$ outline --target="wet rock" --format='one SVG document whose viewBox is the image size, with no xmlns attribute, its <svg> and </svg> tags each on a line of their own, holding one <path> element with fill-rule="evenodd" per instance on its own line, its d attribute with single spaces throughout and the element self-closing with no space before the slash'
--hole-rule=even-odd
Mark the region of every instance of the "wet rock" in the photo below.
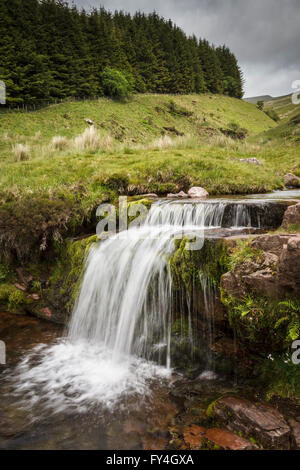
<svg viewBox="0 0 300 470">
<path fill-rule="evenodd" d="M 295 188 L 300 188 L 300 178 L 297 176 L 291 173 L 288 173 L 284 178 L 285 185 L 286 187 Z"/>
<path fill-rule="evenodd" d="M 244 277 L 244 281 L 246 285 L 251 289 L 262 294 L 268 292 L 272 297 L 277 295 L 276 289 L 277 289 L 276 283 L 274 282 L 274 278 L 272 269 L 266 268 L 267 269 L 260 270 L 245 276 Z"/>
<path fill-rule="evenodd" d="M 244 296 L 253 291 L 262 295 L 276 299 L 281 298 L 288 294 L 299 295 L 300 291 L 300 234 L 284 235 L 286 234 L 278 234 L 274 235 L 262 235 L 255 238 L 252 243 L 252 248 L 263 251 L 263 258 L 260 264 L 250 261 L 246 261 L 236 266 L 235 270 L 227 273 L 222 276 L 221 283 L 222 288 L 230 295 L 237 298 Z"/>
<path fill-rule="evenodd" d="M 143 445 L 143 450 L 165 450 L 166 447 L 168 443 L 168 441 L 166 438 L 162 437 L 147 437 L 142 439 Z"/>
<path fill-rule="evenodd" d="M 39 310 L 39 311 L 41 315 L 42 316 L 47 318 L 51 318 L 52 316 L 52 310 L 51 312 L 50 308 L 43 308 Z"/>
<path fill-rule="evenodd" d="M 289 238 L 286 245 L 284 245 L 280 258 L 279 262 L 277 283 L 281 290 L 298 295 L 300 292 L 300 234 L 298 234 Z"/>
<path fill-rule="evenodd" d="M 282 250 L 284 245 L 286 245 L 290 236 L 288 235 L 277 234 L 275 235 L 270 235 L 266 234 L 268 235 L 262 235 L 255 238 L 252 243 L 252 247 L 256 249 L 261 250 L 265 252 L 269 252 L 274 254 L 278 256 L 280 256 Z"/>
<path fill-rule="evenodd" d="M 212 381 L 216 380 L 218 377 L 218 376 L 215 372 L 210 370 L 205 370 L 207 371 L 203 371 L 198 377 L 199 380 Z"/>
<path fill-rule="evenodd" d="M 266 254 L 265 252 L 263 264 L 268 267 L 270 267 L 275 268 L 279 261 L 279 257 L 275 254 L 268 252 Z"/>
<path fill-rule="evenodd" d="M 38 294 L 34 293 L 35 294 L 29 294 L 28 297 L 29 298 L 35 301 L 36 301 L 40 300 L 40 296 Z"/>
<path fill-rule="evenodd" d="M 148 193 L 146 194 L 141 194 L 140 196 L 143 198 L 158 198 L 158 195 L 154 193 Z"/>
<path fill-rule="evenodd" d="M 230 356 L 235 356 L 237 352 L 237 346 L 232 338 L 228 338 L 224 336 L 224 337 L 220 339 L 214 343 L 210 346 L 210 349 L 218 354 L 227 356 L 232 357 Z"/>
<path fill-rule="evenodd" d="M 169 198 L 188 198 L 188 196 L 184 191 L 180 191 L 180 192 L 176 194 L 170 193 L 166 196 Z"/>
<path fill-rule="evenodd" d="M 235 397 L 226 397 L 218 400 L 209 407 L 207 413 L 210 417 L 215 419 L 223 424 L 231 431 L 242 432 L 244 436 L 252 437 L 261 443 L 264 447 L 280 449 L 289 448 L 289 445 L 291 433 L 290 429 L 283 416 L 278 410 L 268 405 L 260 403 L 253 403 L 248 400 Z"/>
<path fill-rule="evenodd" d="M 251 450 L 258 449 L 258 446 L 250 442 L 250 441 L 231 432 L 223 429 L 216 428 L 208 429 L 205 436 L 208 442 L 208 448 L 215 447 L 219 448 L 223 450 Z"/>
<path fill-rule="evenodd" d="M 138 433 L 142 435 L 144 433 L 145 429 L 144 424 L 136 420 L 129 420 L 129 419 L 125 421 L 124 426 L 124 432 L 127 434 L 134 432 Z"/>
<path fill-rule="evenodd" d="M 209 196 L 209 194 L 204 188 L 200 187 L 192 187 L 188 192 L 188 197 L 191 198 L 205 198 Z"/>
<path fill-rule="evenodd" d="M 291 431 L 291 435 L 292 445 L 294 449 L 300 450 L 300 422 L 292 418 L 291 417 L 288 421 Z"/>
<path fill-rule="evenodd" d="M 282 228 L 286 228 L 290 225 L 300 225 L 300 203 L 298 203 L 298 204 L 290 206 L 288 208 L 285 212 L 282 224 Z"/>
<path fill-rule="evenodd" d="M 188 445 L 191 450 L 200 450 L 204 442 L 206 431 L 204 427 L 196 425 L 191 425 L 193 426 L 187 426 L 184 430 L 183 434 L 185 443 Z"/>
<path fill-rule="evenodd" d="M 14 285 L 17 289 L 23 291 L 21 292 L 26 292 L 27 288 L 27 286 L 23 284 L 17 283 L 14 284 Z"/>
<path fill-rule="evenodd" d="M 255 165 L 260 166 L 261 164 L 261 163 L 258 159 L 254 158 L 250 158 L 246 159 L 239 159 L 240 162 L 242 162 Z"/>
<path fill-rule="evenodd" d="M 247 291 L 246 286 L 244 285 L 240 276 L 234 272 L 228 272 L 223 275 L 221 279 L 221 286 L 224 291 L 230 295 L 237 298 L 238 297 L 242 297 L 246 295 Z"/>
<path fill-rule="evenodd" d="M 210 316 L 209 320 L 213 321 L 215 325 L 224 326 L 225 322 L 225 317 L 224 319 L 225 311 L 224 307 L 222 304 L 219 297 L 218 292 L 214 292 L 214 301 L 213 306 L 210 312 L 209 311 Z M 197 313 L 199 320 L 207 322 L 208 317 L 208 313 L 206 312 L 204 307 L 205 303 L 204 293 L 199 289 L 194 289 L 192 294 L 193 298 L 193 303 L 194 311 Z"/>
</svg>

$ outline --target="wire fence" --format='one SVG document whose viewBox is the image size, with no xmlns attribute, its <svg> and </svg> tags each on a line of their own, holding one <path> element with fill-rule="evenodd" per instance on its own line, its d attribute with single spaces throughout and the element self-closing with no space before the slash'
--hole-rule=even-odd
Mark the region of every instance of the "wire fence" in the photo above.
<svg viewBox="0 0 300 470">
<path fill-rule="evenodd" d="M 90 101 L 94 101 L 104 97 L 102 94 L 97 96 L 72 97 L 47 100 L 39 100 L 32 103 L 12 104 L 0 105 L 0 114 L 11 113 L 9 112 L 16 113 L 16 112 L 23 113 L 32 112 L 63 103 L 76 102 Z M 155 96 L 163 96 L 161 95 L 170 96 L 179 96 L 185 93 L 172 93 L 168 94 L 155 92 L 157 93 L 144 93 L 144 95 Z"/>
<path fill-rule="evenodd" d="M 74 102 L 90 101 L 94 100 L 98 100 L 102 96 L 88 96 L 86 97 L 71 97 L 62 99 L 44 100 L 35 101 L 34 103 L 12 104 L 8 104 L 0 106 L 0 114 L 20 112 L 21 113 L 33 112 L 42 109 L 55 105 L 63 103 Z"/>
</svg>

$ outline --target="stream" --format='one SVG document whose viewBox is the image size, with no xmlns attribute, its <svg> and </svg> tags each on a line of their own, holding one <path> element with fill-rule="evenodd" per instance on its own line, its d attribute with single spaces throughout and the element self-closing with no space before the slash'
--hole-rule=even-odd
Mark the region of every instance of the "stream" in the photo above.
<svg viewBox="0 0 300 470">
<path fill-rule="evenodd" d="M 236 375 L 226 376 L 218 373 L 208 347 L 212 340 L 214 325 L 214 291 L 203 269 L 201 284 L 204 295 L 204 312 L 207 326 L 197 341 L 204 347 L 202 368 L 196 377 L 188 378 L 174 366 L 173 327 L 174 321 L 172 281 L 168 260 L 174 251 L 174 239 L 189 235 L 200 250 L 206 238 L 257 232 L 276 225 L 268 208 L 279 200 L 300 199 L 300 191 L 289 191 L 265 196 L 210 199 L 204 202 L 186 201 L 159 201 L 153 204 L 143 225 L 115 234 L 91 249 L 86 264 L 82 287 L 69 324 L 66 328 L 32 317 L 0 312 L 0 338 L 5 342 L 7 350 L 7 364 L 0 367 L 0 449 L 150 449 L 164 449 L 170 440 L 170 430 L 193 423 L 193 416 L 204 412 L 208 404 L 225 393 L 241 393 L 245 396 L 255 396 L 255 387 L 246 386 Z M 195 339 L 189 316 L 187 338 L 193 346 Z M 280 219 L 284 211 L 279 208 L 275 218 Z"/>
</svg>

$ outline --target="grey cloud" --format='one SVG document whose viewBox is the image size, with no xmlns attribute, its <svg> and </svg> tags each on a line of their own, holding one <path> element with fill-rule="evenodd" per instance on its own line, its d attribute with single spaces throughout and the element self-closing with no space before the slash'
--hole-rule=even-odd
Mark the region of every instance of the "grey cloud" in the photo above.
<svg viewBox="0 0 300 470">
<path fill-rule="evenodd" d="M 227 44 L 237 56 L 245 77 L 246 95 L 272 94 L 277 95 L 291 92 L 291 84 L 293 80 L 300 79 L 300 4 L 299 0 L 174 0 L 155 0 L 151 2 L 144 0 L 102 0 L 101 5 L 110 10 L 121 9 L 132 13 L 138 10 L 149 12 L 155 10 L 164 17 L 170 18 L 188 34 L 194 34 L 198 37 L 204 37 L 216 45 Z M 77 0 L 75 4 L 88 8 L 92 6 L 100 7 L 100 3 L 95 0 Z"/>
</svg>

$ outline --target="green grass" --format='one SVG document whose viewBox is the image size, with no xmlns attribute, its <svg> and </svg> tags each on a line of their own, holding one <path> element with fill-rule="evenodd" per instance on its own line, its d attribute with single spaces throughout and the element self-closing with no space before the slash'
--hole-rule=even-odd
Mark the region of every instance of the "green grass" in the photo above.
<svg viewBox="0 0 300 470">
<path fill-rule="evenodd" d="M 250 135 L 273 128 L 276 124 L 253 105 L 237 99 L 213 95 L 197 96 L 138 95 L 125 104 L 106 99 L 95 101 L 65 103 L 32 113 L 14 113 L 0 114 L 0 120 L 2 136 L 0 151 L 0 193 L 17 195 L 30 191 L 44 192 L 72 190 L 73 185 L 83 184 L 92 193 L 100 194 L 107 178 L 115 174 L 128 179 L 129 185 L 144 186 L 146 192 L 155 190 L 162 194 L 172 189 L 172 185 L 182 189 L 179 180 L 187 175 L 191 183 L 201 184 L 213 193 L 238 193 L 266 191 L 282 185 L 282 173 L 295 167 L 298 155 L 263 149 L 235 143 L 224 137 L 218 130 L 231 127 L 233 123 L 248 130 Z M 101 136 L 111 135 L 113 139 L 110 147 L 106 150 L 79 152 L 71 141 L 86 128 L 85 118 L 93 119 Z M 161 137 L 164 127 L 174 128 L 186 136 L 175 139 L 171 131 L 172 144 L 161 149 L 150 142 Z M 31 154 L 28 161 L 17 161 L 11 148 L 18 143 L 29 145 Z M 58 135 L 66 137 L 70 143 L 69 148 L 61 151 L 49 147 L 52 138 Z M 237 162 L 238 158 L 257 156 L 266 164 L 259 169 Z M 170 106 L 170 99 L 175 103 L 175 108 Z"/>
<path fill-rule="evenodd" d="M 266 103 L 264 109 L 267 110 L 274 110 L 278 114 L 281 119 L 277 126 L 270 130 L 261 132 L 260 137 L 262 143 L 271 142 L 283 143 L 287 145 L 300 145 L 300 105 L 293 104 L 291 95 L 283 97 L 280 97 Z"/>
<path fill-rule="evenodd" d="M 0 114 L 0 157 L 2 161 L 12 156 L 12 145 L 19 143 L 28 144 L 33 149 L 41 153 L 41 145 L 48 145 L 52 138 L 57 135 L 65 136 L 70 139 L 83 132 L 87 125 L 83 120 L 87 118 L 93 120 L 104 135 L 110 134 L 116 142 L 122 142 L 126 144 L 150 142 L 165 132 L 164 127 L 170 128 L 175 127 L 179 132 L 195 136 L 205 136 L 211 129 L 226 128 L 233 122 L 238 123 L 240 127 L 247 128 L 250 134 L 255 134 L 274 127 L 274 122 L 252 105 L 241 100 L 223 96 L 207 95 L 172 96 L 168 95 L 136 95 L 126 103 L 122 103 L 103 98 L 96 101 L 70 102 L 54 105 L 39 111 L 27 113 L 17 112 Z M 177 109 L 192 114 L 188 116 L 170 111 L 170 101 L 174 101 Z"/>
<path fill-rule="evenodd" d="M 213 194 L 251 193 L 268 191 L 283 186 L 283 176 L 288 171 L 300 171 L 300 148 L 269 147 L 253 150 L 251 146 L 222 147 L 207 144 L 203 144 L 198 147 L 193 144 L 187 145 L 177 146 L 160 150 L 156 149 L 139 148 L 133 149 L 129 154 L 127 149 L 106 151 L 91 153 L 81 153 L 66 155 L 58 153 L 50 158 L 38 157 L 29 161 L 1 163 L 0 190 L 3 194 L 12 192 L 16 194 L 31 191 L 47 192 L 52 190 L 69 187 L 72 191 L 72 185 L 82 184 L 92 192 L 105 188 L 110 177 L 114 175 L 128 180 L 127 186 L 144 186 L 144 190 L 138 192 L 156 191 L 161 194 L 168 192 L 168 185 L 177 185 L 179 189 L 186 189 L 179 182 L 185 175 L 190 179 L 189 185 L 195 184 L 203 186 Z M 263 164 L 259 167 L 243 163 L 238 159 L 257 157 Z"/>
<path fill-rule="evenodd" d="M 284 175 L 288 172 L 300 173 L 300 147 L 273 144 L 261 145 L 255 142 L 256 134 L 274 129 L 277 124 L 253 105 L 237 99 L 213 95 L 170 96 L 162 95 L 139 95 L 124 103 L 103 99 L 93 101 L 64 103 L 31 113 L 0 113 L 0 140 L 0 225 L 5 228 L 0 231 L 0 241 L 9 253 L 12 249 L 18 252 L 18 257 L 29 256 L 34 244 L 42 251 L 47 245 L 47 240 L 80 232 L 83 224 L 95 224 L 95 208 L 103 201 L 114 201 L 118 194 L 134 195 L 153 192 L 163 196 L 170 192 L 187 191 L 192 185 L 203 186 L 212 194 L 239 194 L 264 192 L 283 187 Z M 76 137 L 87 128 L 85 117 L 95 121 L 97 132 L 94 148 L 81 148 Z M 221 130 L 246 128 L 250 139 L 254 139 L 254 143 L 234 140 L 224 136 Z M 66 137 L 61 148 L 51 147 L 51 139 L 55 136 Z M 257 166 L 242 163 L 238 159 L 256 157 L 263 165 Z M 13 152 L 15 144 L 24 144 L 27 150 L 18 154 Z M 182 135 L 175 137 L 174 129 Z"/>
<path fill-rule="evenodd" d="M 281 119 L 285 119 L 289 117 L 294 111 L 295 110 L 295 106 L 292 101 L 292 96 L 290 95 L 286 95 L 288 96 L 284 96 L 276 98 L 271 101 L 265 102 L 264 107 L 266 110 L 271 109 L 275 110 L 277 112 Z"/>
</svg>

